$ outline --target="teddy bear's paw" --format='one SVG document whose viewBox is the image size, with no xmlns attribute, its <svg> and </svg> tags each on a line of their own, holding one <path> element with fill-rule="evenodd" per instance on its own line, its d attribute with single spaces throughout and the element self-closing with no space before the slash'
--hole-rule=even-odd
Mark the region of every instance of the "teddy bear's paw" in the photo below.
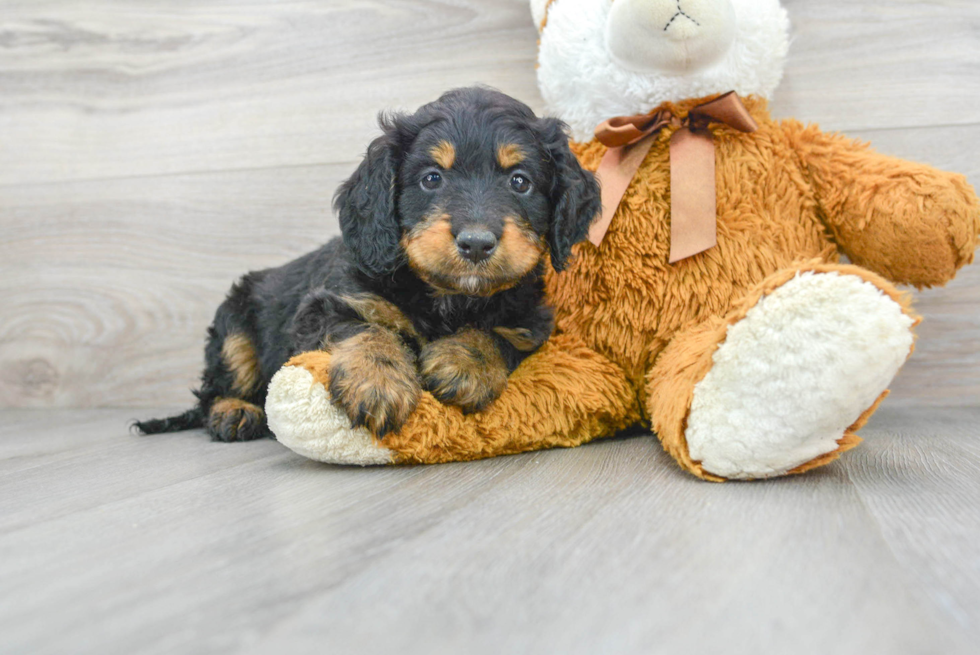
<svg viewBox="0 0 980 655">
<path fill-rule="evenodd" d="M 830 461 L 828 454 L 854 445 L 846 440 L 846 430 L 864 416 L 882 394 L 912 350 L 914 321 L 894 299 L 858 275 L 808 272 L 799 274 L 761 299 L 743 318 L 729 327 L 724 341 L 714 352 L 711 369 L 695 387 L 685 435 L 691 459 L 701 462 L 703 470 L 731 480 L 771 477 L 809 468 L 808 463 Z"/>
<path fill-rule="evenodd" d="M 266 402 L 266 414 L 269 426 L 279 442 L 301 455 L 319 461 L 338 464 L 373 465 L 388 464 L 393 462 L 392 450 L 384 447 L 365 427 L 354 427 L 345 412 L 333 403 L 325 384 L 325 372 L 330 363 L 327 353 L 307 353 L 289 362 L 275 374 L 269 385 Z M 323 362 L 307 361 L 318 355 L 323 358 Z"/>
</svg>

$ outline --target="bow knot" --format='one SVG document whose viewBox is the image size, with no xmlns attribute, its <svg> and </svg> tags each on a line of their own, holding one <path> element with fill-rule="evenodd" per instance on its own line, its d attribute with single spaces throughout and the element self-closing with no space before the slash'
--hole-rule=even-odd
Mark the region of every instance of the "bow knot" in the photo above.
<svg viewBox="0 0 980 655">
<path fill-rule="evenodd" d="M 714 146 L 708 126 L 712 122 L 722 123 L 743 132 L 754 132 L 758 126 L 735 92 L 731 91 L 713 100 L 694 107 L 682 119 L 667 108 L 658 109 L 647 114 L 612 117 L 596 127 L 595 138 L 608 148 L 601 161 L 596 174 L 602 185 L 602 216 L 590 229 L 589 238 L 596 246 L 600 244 L 628 186 L 653 143 L 653 136 L 669 125 L 677 128 L 670 141 L 671 203 L 671 248 L 669 261 L 673 263 L 708 249 L 716 244 L 716 221 L 714 159 Z"/>
<path fill-rule="evenodd" d="M 610 148 L 630 146 L 670 124 L 681 127 L 681 120 L 668 109 L 660 109 L 652 113 L 632 116 L 619 116 L 608 119 L 598 126 L 595 132 L 596 138 L 604 145 Z"/>
</svg>

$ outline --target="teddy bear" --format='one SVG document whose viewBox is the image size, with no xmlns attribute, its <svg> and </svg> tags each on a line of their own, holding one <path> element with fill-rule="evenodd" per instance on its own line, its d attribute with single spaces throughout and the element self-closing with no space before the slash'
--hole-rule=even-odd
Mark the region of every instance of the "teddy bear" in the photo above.
<svg viewBox="0 0 980 655">
<path fill-rule="evenodd" d="M 512 374 L 502 395 L 485 410 L 468 415 L 425 394 L 403 429 L 379 439 L 350 423 L 326 392 L 329 352 L 306 352 L 293 357 L 272 379 L 266 405 L 270 427 L 282 443 L 310 459 L 347 464 L 434 463 L 474 459 L 553 447 L 571 447 L 636 426 L 649 427 L 681 468 L 705 480 L 758 479 L 803 472 L 828 463 L 860 443 L 857 433 L 887 394 L 887 387 L 914 348 L 917 317 L 897 284 L 925 287 L 944 284 L 974 256 L 980 234 L 980 202 L 963 176 L 878 154 L 865 144 L 791 120 L 773 120 L 766 104 L 781 78 L 789 42 L 789 18 L 778 0 L 531 0 L 531 13 L 540 33 L 537 79 L 549 112 L 567 123 L 581 164 L 601 178 L 604 211 L 564 272 L 548 271 L 545 285 L 556 316 L 556 333 Z"/>
</svg>

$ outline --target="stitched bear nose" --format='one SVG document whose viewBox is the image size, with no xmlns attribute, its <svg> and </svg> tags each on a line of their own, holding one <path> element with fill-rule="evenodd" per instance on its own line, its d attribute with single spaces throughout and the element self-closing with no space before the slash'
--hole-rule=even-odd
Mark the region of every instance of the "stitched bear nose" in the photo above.
<svg viewBox="0 0 980 655">
<path fill-rule="evenodd" d="M 457 248 L 461 256 L 474 263 L 478 263 L 490 257 L 497 245 L 497 240 L 494 234 L 487 230 L 465 230 L 456 237 Z"/>
</svg>

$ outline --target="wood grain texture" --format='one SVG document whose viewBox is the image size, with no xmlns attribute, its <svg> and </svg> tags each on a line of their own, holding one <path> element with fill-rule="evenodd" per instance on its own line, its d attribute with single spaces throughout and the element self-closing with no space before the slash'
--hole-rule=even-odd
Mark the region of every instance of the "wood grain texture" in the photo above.
<svg viewBox="0 0 980 655">
<path fill-rule="evenodd" d="M 187 403 L 200 370 L 205 329 L 229 285 L 245 271 L 283 263 L 339 232 L 328 206 L 334 187 L 350 173 L 376 130 L 375 115 L 381 108 L 413 108 L 453 85 L 488 83 L 541 108 L 534 76 L 537 37 L 525 0 L 469 0 L 315 1 L 211 0 L 173 5 L 154 0 L 6 0 L 0 13 L 0 406 L 144 406 Z M 793 116 L 870 141 L 883 152 L 963 172 L 980 187 L 980 78 L 975 73 L 980 56 L 980 4 L 967 0 L 901 1 L 792 0 L 786 3 L 795 29 L 786 75 L 773 103 L 774 116 Z M 916 354 L 896 382 L 892 402 L 947 406 L 980 403 L 980 268 L 970 268 L 946 288 L 920 293 L 918 308 L 925 317 Z"/>
<path fill-rule="evenodd" d="M 844 460 L 848 477 L 854 484 L 867 509 L 879 525 L 890 550 L 901 565 L 913 574 L 934 605 L 943 607 L 945 612 L 973 635 L 980 635 L 980 514 L 980 435 L 980 416 L 974 411 L 905 408 L 884 412 L 861 434 L 866 439 L 861 456 Z"/>
<path fill-rule="evenodd" d="M 313 166 L 63 183 L 55 199 L 35 186 L 6 188 L 11 221 L 0 242 L 0 260 L 9 271 L 0 277 L 0 396 L 7 405 L 38 406 L 147 405 L 155 402 L 186 403 L 202 367 L 205 330 L 230 284 L 246 271 L 281 264 L 340 232 L 328 209 L 333 187 L 347 174 L 347 166 Z"/>
<path fill-rule="evenodd" d="M 454 465 L 367 469 L 319 465 L 266 440 L 242 444 L 210 443 L 201 431 L 138 438 L 126 433 L 127 410 L 3 410 L 0 414 L 0 648 L 5 654 L 90 653 L 599 653 L 841 653 L 970 653 L 980 634 L 976 570 L 980 527 L 976 519 L 979 409 L 896 411 L 884 407 L 868 431 L 868 443 L 828 467 L 801 477 L 756 483 L 707 484 L 682 473 L 649 435 L 559 450 Z"/>
<path fill-rule="evenodd" d="M 793 35 L 786 74 L 773 99 L 780 115 L 795 116 L 819 123 L 827 130 L 851 132 L 878 129 L 976 125 L 980 122 L 980 84 L 975 73 L 980 56 L 980 41 L 976 35 L 979 8 L 973 0 L 864 0 L 858 3 L 841 0 L 784 0 L 792 25 Z"/>
<path fill-rule="evenodd" d="M 6 36 L 0 86 L 4 89 L 1 122 L 7 143 L 0 156 L 0 184 L 319 164 L 352 160 L 364 150 L 378 110 L 389 108 L 413 109 L 447 88 L 481 81 L 523 98 L 533 96 L 536 34 L 523 0 L 443 2 L 422 0 L 258 2 L 254 0 L 209 0 L 176 7 L 156 0 L 92 0 L 83 4 L 60 0 L 5 1 L 3 22 Z"/>
</svg>

